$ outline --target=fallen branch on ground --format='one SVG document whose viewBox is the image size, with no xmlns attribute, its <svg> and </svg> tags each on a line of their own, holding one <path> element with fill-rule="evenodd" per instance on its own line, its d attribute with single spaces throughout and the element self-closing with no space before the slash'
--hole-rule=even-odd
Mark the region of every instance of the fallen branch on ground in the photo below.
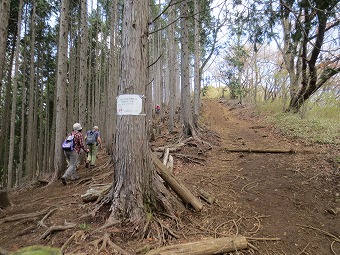
<svg viewBox="0 0 340 255">
<path fill-rule="evenodd" d="M 297 224 L 297 226 L 299 226 L 303 228 L 307 228 L 311 229 L 316 230 L 324 234 L 329 237 L 333 238 L 334 240 L 335 241 L 340 243 L 340 238 L 326 231 L 315 227 L 304 225 Z"/>
<path fill-rule="evenodd" d="M 233 152 L 240 153 L 244 152 L 251 153 L 273 153 L 271 154 L 280 153 L 284 153 L 293 154 L 297 153 L 297 151 L 292 149 L 287 150 L 283 149 L 253 149 L 249 148 L 245 149 L 238 149 L 226 148 L 222 148 L 222 151 L 227 152 Z"/>
</svg>

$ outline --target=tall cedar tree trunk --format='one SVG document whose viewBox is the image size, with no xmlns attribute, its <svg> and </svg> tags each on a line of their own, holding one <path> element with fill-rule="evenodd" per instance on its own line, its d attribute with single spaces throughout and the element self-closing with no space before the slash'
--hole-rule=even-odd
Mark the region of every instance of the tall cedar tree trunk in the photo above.
<svg viewBox="0 0 340 255">
<path fill-rule="evenodd" d="M 77 57 L 77 51 L 78 47 L 75 46 L 75 43 L 77 35 L 77 30 L 73 27 L 75 22 L 71 21 L 70 22 L 70 32 L 69 30 L 70 38 L 70 54 L 69 61 L 70 63 L 68 71 L 69 72 L 69 76 L 67 77 L 70 82 L 67 85 L 66 93 L 68 110 L 67 114 L 67 118 L 66 127 L 72 127 L 73 123 L 78 120 L 76 117 L 78 112 L 78 108 L 76 108 L 77 102 L 78 104 L 78 98 L 74 95 L 76 95 L 76 88 L 78 87 L 76 83 L 77 71 L 78 70 L 77 65 L 78 58 Z M 71 19 L 73 18 L 75 17 L 71 17 Z"/>
<path fill-rule="evenodd" d="M 9 18 L 10 10 L 10 0 L 1 0 L 0 3 L 0 23 L 1 21 L 0 30 L 0 63 L 6 63 L 5 58 L 6 54 L 7 36 L 7 31 Z M 3 72 L 4 64 L 0 64 L 0 99 L 1 101 L 2 84 Z"/>
<path fill-rule="evenodd" d="M 33 145 L 34 121 L 34 115 L 36 114 L 34 111 L 34 101 L 35 71 L 35 64 L 34 58 L 35 54 L 35 41 L 36 25 L 35 27 L 36 21 L 36 2 L 37 1 L 33 0 L 33 8 L 30 27 L 31 31 L 30 52 L 30 59 L 29 63 L 30 67 L 29 76 L 29 92 L 28 115 L 27 132 L 26 139 L 27 137 L 26 149 L 26 165 L 25 169 L 28 176 L 30 180 L 34 180 L 36 178 L 34 175 L 35 169 L 32 168 L 36 167 L 34 165 L 35 157 Z"/>
<path fill-rule="evenodd" d="M 16 41 L 15 54 L 14 52 L 15 63 L 13 79 L 13 93 L 11 114 L 10 135 L 9 150 L 8 171 L 7 186 L 7 190 L 11 189 L 13 186 L 13 174 L 14 156 L 15 134 L 15 122 L 16 118 L 17 90 L 18 85 L 19 55 L 20 48 L 21 22 L 21 17 L 23 2 L 24 1 L 20 0 L 19 4 L 18 17 L 17 39 Z"/>
<path fill-rule="evenodd" d="M 21 122 L 20 145 L 19 158 L 20 158 L 19 162 L 19 166 L 17 167 L 16 186 L 20 185 L 23 176 L 24 164 L 24 160 L 25 152 L 24 154 L 25 146 L 25 142 L 27 142 L 27 140 L 25 140 L 25 130 L 26 122 L 25 124 L 26 105 L 27 89 L 25 85 L 26 81 L 26 77 L 24 74 L 22 81 L 22 92 L 21 113 Z M 26 68 L 27 62 L 27 54 L 26 47 L 27 49 L 26 40 L 24 40 L 23 51 L 23 70 L 27 69 Z M 26 34 L 27 27 L 25 24 L 24 34 Z"/>
<path fill-rule="evenodd" d="M 3 182 L 4 180 L 3 186 L 5 187 L 7 186 L 8 166 L 9 145 L 8 143 L 10 124 L 10 116 L 9 114 L 5 114 L 2 116 L 2 120 L 0 134 L 0 156 L 1 154 L 0 160 L 3 160 Z M 10 70 L 7 72 L 6 85 L 6 91 L 4 111 L 2 112 L 6 113 L 10 112 L 12 97 L 12 78 L 11 74 L 12 72 L 11 67 L 13 66 L 15 46 L 16 42 L 15 37 L 11 42 L 10 51 L 10 59 L 9 66 Z"/>
<path fill-rule="evenodd" d="M 197 0 L 196 0 L 194 2 L 194 12 L 195 16 L 194 21 L 194 29 L 195 33 L 194 42 L 194 57 L 195 55 L 194 62 L 194 116 L 193 121 L 195 125 L 197 127 L 200 110 L 200 93 L 201 89 L 200 78 L 200 29 L 199 19 L 200 21 L 199 1 Z"/>
<path fill-rule="evenodd" d="M 117 9 L 117 0 L 110 2 L 110 25 L 111 37 L 110 44 L 109 63 L 107 93 L 106 92 L 107 99 L 106 124 L 105 128 L 106 132 L 106 139 L 104 141 L 107 152 L 111 155 L 113 154 L 113 147 L 114 135 L 116 124 L 116 110 L 115 99 L 117 95 L 117 90 L 118 86 L 117 81 L 117 71 L 118 67 L 117 62 L 118 56 L 117 51 L 118 53 L 118 48 L 116 45 L 117 36 L 115 28 L 117 21 L 118 16 Z"/>
<path fill-rule="evenodd" d="M 16 187 L 20 185 L 22 178 L 23 174 L 24 154 L 24 147 L 25 139 L 24 141 L 25 133 L 25 115 L 26 109 L 25 105 L 26 99 L 26 92 L 27 90 L 25 86 L 23 85 L 22 89 L 22 93 L 21 112 L 21 119 L 20 138 L 19 158 L 19 163 L 16 172 Z M 23 66 L 25 66 L 25 63 L 26 61 L 24 56 Z M 23 83 L 24 84 L 25 79 L 22 80 L 24 80 Z"/>
<path fill-rule="evenodd" d="M 80 62 L 79 69 L 80 67 L 79 80 L 79 113 L 77 122 L 82 123 L 80 124 L 84 127 L 88 127 L 88 125 L 86 121 L 86 98 L 87 76 L 87 40 L 88 36 L 87 13 L 87 0 L 81 0 L 81 24 L 80 47 L 80 53 L 79 51 L 80 56 L 79 60 Z"/>
<path fill-rule="evenodd" d="M 176 84 L 176 80 L 175 76 L 176 72 L 175 68 L 176 58 L 177 52 L 175 46 L 175 37 L 174 39 L 175 24 L 174 22 L 176 18 L 176 5 L 174 5 L 169 8 L 170 14 L 169 13 L 170 19 L 170 24 L 171 24 L 168 28 L 168 34 L 169 40 L 168 46 L 169 76 L 169 128 L 168 126 L 169 132 L 173 132 L 175 127 L 175 119 L 174 121 L 175 114 L 175 110 Z"/>
<path fill-rule="evenodd" d="M 135 224 L 136 229 L 143 229 L 136 226 L 144 226 L 148 209 L 145 204 L 150 200 L 151 181 L 153 172 L 151 166 L 151 162 L 147 137 L 147 120 L 146 116 L 139 116 L 125 115 L 123 116 L 117 116 L 116 149 L 114 156 L 114 186 L 111 193 L 112 205 L 111 207 L 112 211 L 111 217 L 117 219 L 124 219 L 131 223 Z M 149 0 L 142 0 L 136 1 L 124 0 L 122 31 L 122 67 L 119 85 L 119 94 L 136 94 L 145 95 L 148 82 L 148 18 L 149 14 L 148 9 Z"/>
<path fill-rule="evenodd" d="M 191 136 L 193 131 L 192 118 L 191 102 L 190 93 L 190 83 L 189 70 L 190 66 L 189 59 L 189 49 L 188 20 L 188 0 L 183 0 L 181 3 L 181 120 L 183 124 L 183 132 L 184 136 Z"/>
<path fill-rule="evenodd" d="M 61 176 L 62 172 L 62 168 L 64 165 L 64 157 L 61 145 L 62 142 L 65 137 L 66 129 L 66 118 L 67 114 L 66 103 L 66 88 L 67 68 L 68 34 L 69 8 L 69 0 L 64 0 L 61 2 L 60 21 L 60 27 L 58 43 L 58 60 L 57 73 L 56 96 L 56 100 L 55 125 L 56 129 L 55 136 L 54 170 L 54 176 L 52 181 Z"/>
</svg>

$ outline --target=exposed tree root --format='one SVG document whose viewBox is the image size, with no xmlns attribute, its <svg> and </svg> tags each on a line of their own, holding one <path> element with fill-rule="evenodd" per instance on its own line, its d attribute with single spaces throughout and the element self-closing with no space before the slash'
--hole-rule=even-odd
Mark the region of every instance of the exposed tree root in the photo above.
<svg viewBox="0 0 340 255">
<path fill-rule="evenodd" d="M 109 248 L 111 248 L 116 251 L 120 254 L 125 255 L 132 255 L 132 254 L 121 248 L 121 247 L 114 243 L 112 241 L 109 234 L 106 232 L 101 238 L 91 242 L 91 243 L 95 248 L 97 252 L 96 254 L 100 254 L 101 252 L 105 252 L 108 254 L 113 254 L 112 251 L 109 250 Z"/>
<path fill-rule="evenodd" d="M 86 177 L 88 178 L 84 178 L 80 180 L 80 181 L 76 183 L 76 185 L 80 185 L 87 184 L 93 182 L 93 178 L 91 177 Z"/>
<path fill-rule="evenodd" d="M 47 228 L 47 227 L 44 222 L 51 214 L 57 210 L 58 210 L 58 208 L 54 208 L 52 209 L 38 222 L 38 226 L 42 226 Z"/>
<path fill-rule="evenodd" d="M 85 235 L 87 235 L 83 232 L 85 231 L 80 230 L 82 231 L 76 231 L 76 232 L 72 234 L 73 235 L 69 238 L 68 239 L 61 248 L 62 253 L 65 253 L 66 250 L 74 240 L 81 239 L 85 239 Z"/>
<path fill-rule="evenodd" d="M 69 223 L 65 222 L 65 225 L 61 226 L 62 225 L 52 226 L 45 231 L 39 238 L 38 240 L 40 240 L 44 239 L 48 236 L 54 232 L 61 231 L 63 231 L 67 229 L 73 228 L 77 225 L 73 223 Z"/>
<path fill-rule="evenodd" d="M 40 216 L 44 215 L 52 208 L 54 208 L 54 206 L 52 206 L 40 212 L 31 213 L 25 214 L 19 214 L 9 217 L 7 217 L 1 220 L 0 222 L 2 223 L 16 221 L 25 219 L 26 220 L 35 219 L 39 217 Z"/>
<path fill-rule="evenodd" d="M 191 155 L 187 155 L 176 153 L 175 153 L 172 155 L 178 158 L 181 158 L 183 160 L 194 163 L 199 164 L 204 164 L 201 162 L 206 160 L 203 158 L 198 157 Z"/>
<path fill-rule="evenodd" d="M 155 217 L 155 221 L 160 225 L 162 229 L 165 229 L 169 234 L 177 239 L 181 238 L 180 237 L 180 235 L 176 233 L 177 232 L 173 230 L 168 226 L 162 223 L 160 219 L 159 221 L 159 219 Z"/>
<path fill-rule="evenodd" d="M 109 217 L 105 224 L 91 232 L 94 233 L 95 233 L 105 229 L 111 227 L 120 223 L 121 223 L 121 222 L 117 220 L 112 217 Z"/>
</svg>

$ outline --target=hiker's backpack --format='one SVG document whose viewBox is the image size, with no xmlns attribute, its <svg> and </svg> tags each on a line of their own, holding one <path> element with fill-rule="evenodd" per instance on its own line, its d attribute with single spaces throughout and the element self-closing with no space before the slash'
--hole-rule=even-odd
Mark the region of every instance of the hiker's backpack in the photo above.
<svg viewBox="0 0 340 255">
<path fill-rule="evenodd" d="M 68 135 L 67 137 L 62 144 L 62 149 L 66 151 L 73 151 L 75 146 L 74 139 L 74 135 L 72 134 Z"/>
<path fill-rule="evenodd" d="M 97 132 L 93 130 L 89 130 L 91 131 L 87 131 L 86 139 L 86 143 L 87 145 L 91 145 L 96 144 L 97 140 Z"/>
</svg>

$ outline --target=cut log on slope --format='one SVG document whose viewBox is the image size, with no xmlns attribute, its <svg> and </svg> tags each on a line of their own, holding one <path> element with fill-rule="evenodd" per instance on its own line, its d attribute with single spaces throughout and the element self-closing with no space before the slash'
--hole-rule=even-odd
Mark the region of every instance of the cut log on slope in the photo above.
<svg viewBox="0 0 340 255">
<path fill-rule="evenodd" d="M 213 204 L 215 200 L 215 197 L 212 196 L 208 193 L 202 189 L 199 189 L 198 192 L 199 196 L 208 203 L 211 204 Z"/>
<path fill-rule="evenodd" d="M 159 170 L 158 173 L 160 176 L 171 188 L 183 201 L 184 202 L 188 204 L 191 204 L 196 211 L 200 211 L 203 207 L 203 205 L 191 192 L 172 175 L 167 168 L 158 158 L 155 154 L 152 154 L 152 157 L 153 161 Z"/>
<path fill-rule="evenodd" d="M 296 151 L 292 149 L 287 150 L 285 149 L 253 149 L 249 148 L 245 149 L 239 149 L 223 148 L 222 150 L 225 152 L 233 152 L 240 153 L 244 152 L 253 153 L 273 153 L 271 154 L 279 153 L 277 154 L 284 153 L 292 154 L 296 153 Z"/>
<path fill-rule="evenodd" d="M 245 249 L 248 247 L 248 243 L 245 237 L 238 236 L 236 237 L 229 237 L 214 239 L 203 240 L 201 241 L 167 246 L 152 250 L 146 253 L 145 255 L 208 255 L 219 254 Z"/>
</svg>

